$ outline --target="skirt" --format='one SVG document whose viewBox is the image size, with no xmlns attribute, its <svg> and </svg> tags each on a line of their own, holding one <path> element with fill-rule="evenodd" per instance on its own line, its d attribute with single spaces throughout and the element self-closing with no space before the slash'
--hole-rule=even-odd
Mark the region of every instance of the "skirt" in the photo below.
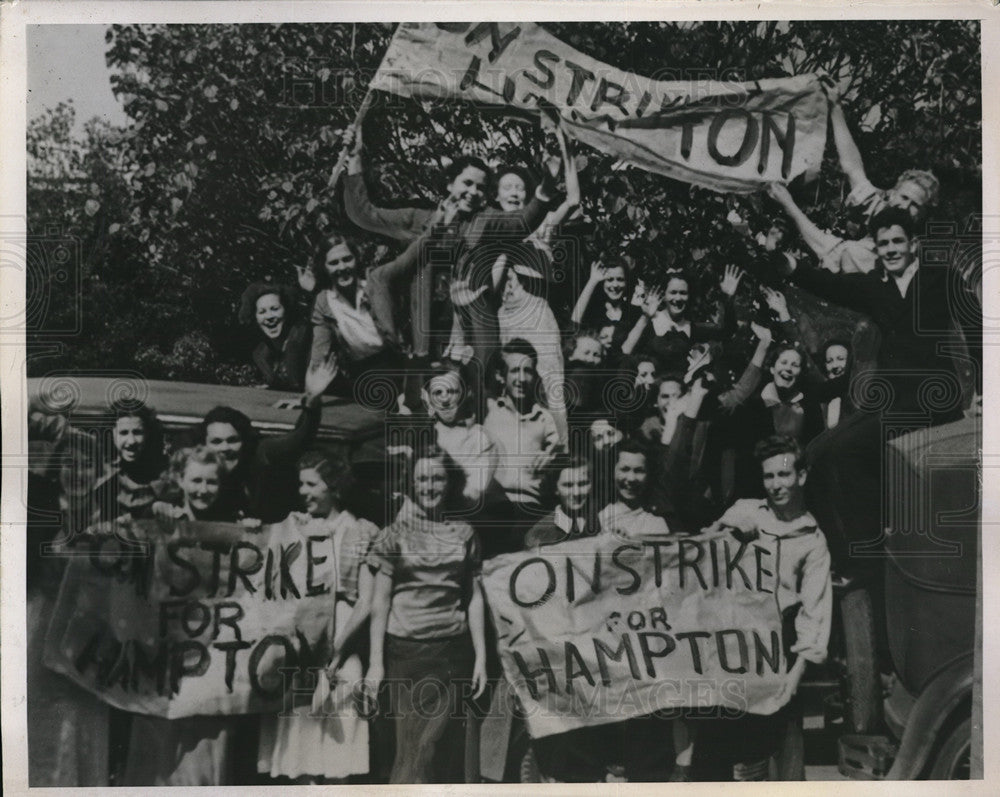
<svg viewBox="0 0 1000 797">
<path fill-rule="evenodd" d="M 356 711 L 354 693 L 360 687 L 363 675 L 360 657 L 353 655 L 346 659 L 338 672 L 339 679 L 318 713 L 314 713 L 310 705 L 296 706 L 289 715 L 262 716 L 257 770 L 273 777 L 285 776 L 293 778 L 303 776 L 338 778 L 369 773 L 369 742 L 368 723 Z M 335 606 L 335 622 L 337 626 L 346 622 L 352 610 L 351 604 L 339 599 Z"/>
</svg>

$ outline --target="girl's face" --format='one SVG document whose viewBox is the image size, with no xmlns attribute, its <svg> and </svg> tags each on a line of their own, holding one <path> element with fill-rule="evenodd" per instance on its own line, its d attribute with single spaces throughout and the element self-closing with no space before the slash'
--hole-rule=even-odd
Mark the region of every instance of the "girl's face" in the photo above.
<svg viewBox="0 0 1000 797">
<path fill-rule="evenodd" d="M 414 466 L 414 494 L 418 505 L 426 511 L 433 511 L 439 509 L 447 493 L 447 472 L 443 462 L 438 459 L 429 459 L 425 458 L 417 461 Z"/>
<path fill-rule="evenodd" d="M 623 434 L 607 420 L 603 419 L 598 419 L 592 422 L 590 429 L 592 442 L 596 450 L 602 450 L 615 445 L 623 439 Z"/>
<path fill-rule="evenodd" d="M 662 382 L 659 389 L 657 397 L 657 409 L 661 416 L 665 417 L 670 409 L 682 395 L 682 387 L 676 382 L 671 380 Z"/>
<path fill-rule="evenodd" d="M 497 200 L 500 207 L 503 211 L 513 211 L 522 209 L 526 198 L 527 190 L 524 180 L 517 174 L 512 171 L 500 177 L 497 187 Z"/>
<path fill-rule="evenodd" d="M 603 284 L 605 294 L 608 299 L 614 302 L 620 301 L 624 296 L 626 285 L 626 280 L 624 268 L 618 266 L 606 268 Z"/>
<path fill-rule="evenodd" d="M 333 496 L 328 486 L 316 468 L 305 468 L 299 471 L 299 494 L 303 501 L 307 513 L 314 517 L 328 517 L 334 506 Z"/>
<path fill-rule="evenodd" d="M 135 463 L 141 455 L 145 442 L 145 432 L 143 420 L 137 417 L 121 417 L 116 420 L 113 437 L 114 445 L 121 460 L 126 463 Z"/>
<path fill-rule="evenodd" d="M 482 204 L 488 176 L 483 170 L 470 164 L 451 182 L 447 186 L 447 191 L 451 199 L 456 202 L 458 210 L 465 214 L 473 212 Z"/>
<path fill-rule="evenodd" d="M 606 349 L 610 349 L 613 343 L 615 328 L 613 325 L 609 325 L 602 328 L 599 333 L 599 341 Z"/>
<path fill-rule="evenodd" d="M 828 378 L 835 378 L 843 375 L 846 371 L 848 359 L 848 352 L 847 348 L 839 344 L 833 344 L 827 348 L 825 355 L 825 367 Z"/>
<path fill-rule="evenodd" d="M 350 289 L 356 282 L 356 258 L 348 245 L 342 242 L 330 248 L 325 256 L 324 267 L 334 287 L 341 290 Z"/>
<path fill-rule="evenodd" d="M 582 337 L 577 339 L 574 351 L 569 359 L 572 361 L 593 364 L 601 364 L 603 357 L 603 348 L 600 342 L 594 338 L 586 337 Z"/>
<path fill-rule="evenodd" d="M 261 296 L 257 299 L 255 315 L 257 324 L 265 336 L 272 339 L 277 338 L 281 335 L 285 313 L 280 297 L 276 294 L 270 293 Z"/>
<path fill-rule="evenodd" d="M 689 288 L 686 280 L 678 278 L 669 279 L 664 295 L 665 305 L 669 315 L 674 320 L 679 320 L 683 318 L 686 312 L 689 296 Z"/>
<path fill-rule="evenodd" d="M 647 388 L 651 387 L 656 378 L 656 369 L 654 363 L 650 361 L 642 361 L 638 363 L 635 384 L 642 387 Z"/>
<path fill-rule="evenodd" d="M 191 461 L 186 464 L 180 486 L 186 501 L 193 510 L 203 512 L 211 508 L 219 494 L 220 478 L 218 465 L 207 463 L 202 463 Z"/>
<path fill-rule="evenodd" d="M 780 352 L 775 362 L 771 368 L 772 377 L 776 386 L 780 388 L 791 388 L 797 383 L 802 367 L 802 360 L 799 352 L 791 349 Z"/>
<path fill-rule="evenodd" d="M 615 485 L 619 499 L 628 504 L 635 504 L 640 500 L 644 492 L 648 477 L 646 459 L 645 455 L 629 452 L 621 452 L 618 457 L 614 473 Z"/>
<path fill-rule="evenodd" d="M 232 470 L 238 463 L 242 449 L 243 441 L 235 427 L 228 423 L 216 422 L 208 425 L 206 429 L 206 446 L 215 453 L 221 456 L 227 469 Z"/>
</svg>

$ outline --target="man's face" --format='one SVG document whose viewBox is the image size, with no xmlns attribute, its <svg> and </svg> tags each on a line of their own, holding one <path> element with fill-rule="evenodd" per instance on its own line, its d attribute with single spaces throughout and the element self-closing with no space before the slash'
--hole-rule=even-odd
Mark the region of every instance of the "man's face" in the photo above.
<svg viewBox="0 0 1000 797">
<path fill-rule="evenodd" d="M 927 191 L 917 183 L 911 180 L 906 180 L 896 186 L 888 192 L 887 201 L 890 206 L 906 210 L 914 220 L 921 220 L 926 212 L 929 199 Z"/>
<path fill-rule="evenodd" d="M 843 375 L 846 371 L 848 359 L 848 351 L 845 346 L 838 344 L 833 344 L 828 347 L 825 354 L 825 365 L 827 377 L 832 379 Z"/>
<path fill-rule="evenodd" d="M 556 486 L 556 491 L 560 505 L 565 513 L 572 517 L 580 515 L 583 511 L 591 494 L 592 486 L 590 471 L 588 466 L 564 469 L 559 475 Z"/>
<path fill-rule="evenodd" d="M 644 492 L 648 476 L 646 458 L 643 454 L 628 452 L 621 452 L 618 457 L 614 473 L 615 485 L 619 498 L 627 504 L 634 504 L 640 500 Z"/>
<path fill-rule="evenodd" d="M 449 196 L 456 204 L 459 211 L 466 214 L 471 213 L 478 209 L 483 202 L 484 190 L 487 180 L 487 174 L 481 169 L 471 165 L 464 168 L 452 182 L 447 185 L 447 189 Z"/>
<path fill-rule="evenodd" d="M 325 258 L 325 269 L 335 287 L 339 289 L 348 289 L 354 284 L 356 277 L 356 259 L 350 248 L 345 244 L 338 244 L 329 249 Z"/>
<path fill-rule="evenodd" d="M 763 485 L 769 502 L 775 509 L 804 505 L 804 486 L 806 479 L 806 471 L 798 469 L 795 464 L 794 456 L 790 453 L 781 453 L 762 461 Z"/>
<path fill-rule="evenodd" d="M 503 353 L 503 359 L 506 369 L 504 381 L 506 393 L 512 399 L 519 402 L 526 402 L 531 398 L 536 378 L 536 373 L 534 361 L 528 355 L 512 353 Z"/>
<path fill-rule="evenodd" d="M 424 394 L 425 403 L 428 414 L 447 425 L 453 424 L 457 419 L 463 395 L 463 388 L 461 380 L 457 374 L 446 374 L 433 377 L 430 381 Z"/>
<path fill-rule="evenodd" d="M 887 228 L 882 228 L 876 231 L 875 242 L 877 255 L 886 271 L 892 275 L 901 275 L 914 259 L 914 241 L 898 224 Z"/>
</svg>

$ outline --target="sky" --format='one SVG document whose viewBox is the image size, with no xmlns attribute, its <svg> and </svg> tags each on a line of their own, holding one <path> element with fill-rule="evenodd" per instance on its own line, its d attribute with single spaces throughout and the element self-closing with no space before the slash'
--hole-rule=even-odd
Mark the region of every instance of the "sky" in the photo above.
<svg viewBox="0 0 1000 797">
<path fill-rule="evenodd" d="M 95 116 L 107 117 L 113 124 L 125 124 L 127 118 L 111 91 L 108 69 L 104 57 L 106 46 L 104 39 L 107 25 L 34 25 L 28 27 L 27 51 L 28 61 L 27 83 L 28 87 L 27 116 L 29 121 L 61 101 L 72 99 L 77 112 L 76 121 L 77 130 L 81 129 L 84 122 Z"/>
</svg>

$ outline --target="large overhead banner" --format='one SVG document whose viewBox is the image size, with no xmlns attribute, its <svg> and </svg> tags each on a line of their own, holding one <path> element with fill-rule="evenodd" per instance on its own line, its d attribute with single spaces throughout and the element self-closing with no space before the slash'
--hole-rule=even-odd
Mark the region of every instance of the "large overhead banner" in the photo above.
<svg viewBox="0 0 1000 797">
<path fill-rule="evenodd" d="M 827 129 L 827 100 L 814 74 L 744 83 L 709 80 L 660 81 L 615 68 L 582 54 L 533 23 L 400 23 L 371 87 L 406 97 L 453 99 L 558 113 L 569 136 L 647 170 L 718 191 L 752 192 L 773 181 L 787 181 L 803 173 L 815 173 L 821 164 Z"/>
<path fill-rule="evenodd" d="M 531 734 L 536 738 L 582 727 L 618 721 L 664 709 L 722 707 L 730 711 L 771 714 L 787 700 L 782 690 L 788 668 L 782 645 L 782 623 L 775 596 L 781 542 L 773 537 L 744 544 L 725 533 L 641 541 L 604 534 L 520 553 L 504 555 L 484 563 L 484 585 L 497 630 L 499 651 L 505 675 L 520 699 Z"/>
</svg>

